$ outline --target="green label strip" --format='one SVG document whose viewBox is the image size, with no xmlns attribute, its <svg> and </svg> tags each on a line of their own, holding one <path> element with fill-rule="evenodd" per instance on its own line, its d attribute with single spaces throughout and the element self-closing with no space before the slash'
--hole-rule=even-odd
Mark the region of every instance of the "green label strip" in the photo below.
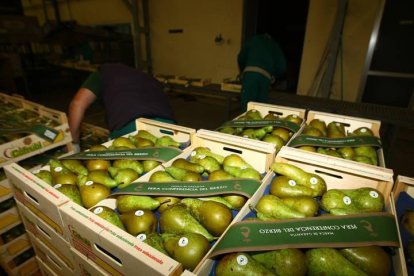
<svg viewBox="0 0 414 276">
<path fill-rule="evenodd" d="M 149 182 L 136 182 L 131 184 L 124 188 L 112 193 L 112 195 L 128 194 L 139 195 L 147 195 L 160 196 L 162 195 L 175 196 L 198 197 L 225 194 L 237 194 L 245 196 L 249 198 L 253 195 L 260 186 L 261 182 L 251 179 L 229 179 L 231 180 L 213 181 L 187 182 L 180 181 L 174 182 L 163 182 L 159 183 Z"/>
<path fill-rule="evenodd" d="M 68 156 L 63 157 L 60 159 L 101 159 L 106 160 L 123 159 L 146 160 L 153 160 L 161 162 L 165 162 L 168 161 L 182 153 L 183 152 L 179 149 L 171 147 L 151 147 L 147 148 L 134 149 L 122 150 L 116 150 L 94 151 L 88 151 L 82 152 Z"/>
<path fill-rule="evenodd" d="M 0 134 L 17 133 L 32 133 L 41 138 L 51 142 L 54 142 L 59 133 L 58 131 L 52 128 L 42 125 L 32 125 L 34 126 L 30 126 L 19 128 L 0 128 Z"/>
<path fill-rule="evenodd" d="M 233 252 L 256 251 L 274 250 L 285 248 L 307 248 L 330 247 L 352 247 L 372 245 L 399 247 L 398 231 L 394 216 L 387 213 L 371 213 L 369 214 L 346 216 L 324 216 L 312 218 L 285 220 L 271 222 L 267 221 L 251 220 L 242 221 L 232 225 L 215 247 L 209 258 L 222 254 Z"/>
<path fill-rule="evenodd" d="M 272 126 L 285 128 L 291 130 L 289 131 L 297 132 L 300 128 L 301 127 L 292 122 L 285 120 L 233 120 L 231 121 L 225 122 L 224 124 L 217 128 L 218 129 L 224 128 L 227 127 L 239 127 L 246 128 L 259 127 Z"/>
<path fill-rule="evenodd" d="M 299 135 L 289 143 L 289 147 L 309 146 L 332 147 L 347 147 L 368 146 L 381 147 L 381 142 L 379 138 L 374 136 L 354 136 L 342 138 L 331 138 L 317 137 L 306 135 Z"/>
</svg>

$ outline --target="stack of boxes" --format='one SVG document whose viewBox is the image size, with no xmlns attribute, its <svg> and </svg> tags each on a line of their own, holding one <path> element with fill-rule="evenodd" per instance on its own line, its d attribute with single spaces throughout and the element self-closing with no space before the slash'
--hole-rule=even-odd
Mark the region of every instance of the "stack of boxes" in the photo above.
<svg viewBox="0 0 414 276">
<path fill-rule="evenodd" d="M 412 178 L 399 177 L 395 186 L 393 171 L 385 166 L 382 148 L 374 140 L 378 164 L 369 164 L 326 154 L 321 151 L 310 152 L 301 146 L 317 146 L 327 148 L 334 148 L 329 139 L 321 138 L 302 139 L 305 128 L 313 119 L 320 119 L 327 123 L 334 122 L 345 125 L 350 133 L 359 128 L 368 128 L 379 138 L 380 122 L 365 119 L 280 106 L 250 102 L 247 112 L 258 111 L 263 115 L 270 114 L 277 116 L 269 120 L 269 126 L 289 128 L 290 136 L 282 148 L 276 148 L 274 144 L 254 139 L 250 136 L 242 137 L 233 134 L 220 132 L 223 128 L 215 130 L 196 130 L 140 118 L 136 120 L 137 130 L 147 130 L 156 136 L 169 135 L 182 145 L 182 151 L 138 179 L 135 192 L 147 185 L 152 173 L 168 168 L 177 158 L 188 159 L 197 147 L 205 147 L 222 156 L 236 154 L 242 157 L 258 171 L 262 177 L 258 187 L 248 197 L 246 204 L 239 210 L 235 212 L 231 224 L 212 246 L 209 251 L 192 271 L 187 270 L 176 260 L 156 250 L 142 241 L 72 201 L 66 196 L 19 165 L 14 163 L 7 165 L 5 169 L 27 232 L 33 244 L 36 259 L 44 275 L 137 275 L 139 269 L 139 274 L 164 275 L 215 275 L 214 269 L 226 249 L 226 241 L 238 238 L 233 236 L 240 225 L 249 225 L 249 217 L 260 199 L 269 192 L 269 186 L 279 175 L 270 169 L 273 162 L 293 165 L 307 172 L 317 174 L 325 180 L 328 189 L 355 189 L 363 187 L 375 189 L 383 195 L 385 204 L 384 215 L 391 218 L 391 225 L 399 229 L 396 241 L 399 246 L 392 257 L 392 272 L 396 275 L 407 275 L 407 268 L 404 254 L 405 236 L 400 236 L 401 226 L 399 222 L 398 203 L 403 192 L 411 193 Z M 263 119 L 257 124 L 251 121 L 242 123 L 240 119 L 246 114 L 242 114 L 226 126 L 243 128 L 252 127 L 261 128 L 267 126 Z M 108 197 L 99 205 L 117 209 L 113 197 Z M 192 189 L 208 189 L 209 185 L 198 181 L 198 188 L 196 184 L 183 183 Z M 340 147 L 355 145 L 366 141 L 355 141 L 354 137 L 350 137 L 344 144 L 335 144 Z M 297 128 L 286 122 L 287 117 L 299 118 Z M 240 243 L 245 241 L 247 233 L 239 233 Z M 275 230 L 280 222 L 273 222 L 272 226 Z M 289 248 L 289 242 L 278 246 Z M 102 144 L 110 147 L 113 140 Z M 216 195 L 220 195 L 220 187 L 216 187 Z M 248 246 L 241 249 L 231 248 L 243 252 Z M 148 193 L 151 197 L 157 193 Z M 327 218 L 318 219 L 314 221 L 320 221 Z M 276 239 L 275 235 L 268 239 Z M 292 244 L 296 239 L 292 236 Z M 321 236 L 321 242 L 326 239 Z M 136 134 L 132 133 L 124 137 Z M 357 228 L 362 226 L 355 224 Z"/>
</svg>

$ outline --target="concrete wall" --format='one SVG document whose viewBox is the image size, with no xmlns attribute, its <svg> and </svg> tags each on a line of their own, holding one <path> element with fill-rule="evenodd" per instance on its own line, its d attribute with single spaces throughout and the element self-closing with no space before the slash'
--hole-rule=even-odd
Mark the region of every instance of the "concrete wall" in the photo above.
<svg viewBox="0 0 414 276">
<path fill-rule="evenodd" d="M 344 24 L 342 40 L 342 57 L 338 55 L 334 78 L 332 84 L 330 98 L 335 99 L 340 99 L 353 102 L 358 100 L 360 85 L 364 82 L 369 45 L 375 22 L 380 14 L 384 0 L 349 0 Z M 313 82 L 316 78 L 318 68 L 335 19 L 337 5 L 337 1 L 327 0 L 311 0 L 309 9 L 303 53 L 297 93 L 303 95 L 312 94 L 310 90 Z"/>
<path fill-rule="evenodd" d="M 169 74 L 197 78 L 212 78 L 213 82 L 221 82 L 224 78 L 235 77 L 238 73 L 236 58 L 241 45 L 242 15 L 243 0 L 211 0 L 207 1 L 201 0 L 149 0 L 151 44 L 153 72 L 160 74 Z M 58 0 L 61 20 L 75 20 L 81 25 L 102 25 L 128 23 L 132 23 L 132 16 L 123 0 Z M 42 26 L 46 20 L 42 0 L 21 0 L 26 14 L 36 16 Z M 47 8 L 47 17 L 51 20 L 56 19 L 53 7 L 49 4 Z M 216 44 L 214 40 L 217 34 L 223 35 L 224 43 Z M 169 29 L 183 29 L 182 33 L 170 34 Z"/>
</svg>

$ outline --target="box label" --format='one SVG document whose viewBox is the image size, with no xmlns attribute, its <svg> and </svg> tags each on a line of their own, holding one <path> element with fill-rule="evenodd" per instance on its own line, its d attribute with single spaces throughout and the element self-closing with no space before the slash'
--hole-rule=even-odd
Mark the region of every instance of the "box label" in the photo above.
<svg viewBox="0 0 414 276">
<path fill-rule="evenodd" d="M 231 226 L 226 234 L 216 246 L 209 257 L 211 258 L 218 255 L 232 252 L 273 250 L 285 248 L 308 248 L 331 247 L 352 247 L 373 245 L 399 247 L 398 231 L 394 216 L 388 213 L 367 213 L 367 214 L 343 216 L 325 216 L 310 218 L 273 221 L 248 220 L 239 222 Z"/>
<path fill-rule="evenodd" d="M 219 129 L 227 127 L 240 127 L 245 128 L 262 127 L 269 126 L 280 127 L 285 128 L 293 132 L 297 132 L 300 128 L 300 126 L 292 122 L 285 120 L 233 120 L 225 123 L 219 127 L 217 128 Z"/>
<path fill-rule="evenodd" d="M 78 159 L 82 160 L 91 159 L 100 159 L 107 160 L 122 159 L 145 160 L 153 160 L 161 162 L 165 162 L 168 161 L 182 153 L 180 149 L 172 147 L 150 147 L 146 148 L 121 150 L 93 151 L 82 152 L 68 156 L 63 157 L 60 159 Z"/>
<path fill-rule="evenodd" d="M 299 135 L 290 142 L 288 146 L 293 147 L 305 146 L 305 145 L 309 146 L 332 147 L 338 148 L 339 147 L 349 147 L 368 146 L 381 147 L 381 142 L 379 138 L 374 136 L 350 136 L 342 138 L 330 138 L 318 137 L 306 135 Z"/>
<path fill-rule="evenodd" d="M 231 180 L 213 181 L 189 182 L 182 181 L 157 183 L 141 182 L 136 182 L 131 184 L 126 187 L 115 192 L 111 195 L 129 194 L 140 195 L 154 195 L 158 196 L 162 195 L 196 197 L 227 194 L 236 194 L 245 196 L 249 198 L 253 195 L 260 186 L 261 182 L 253 179 L 229 179 Z"/>
</svg>

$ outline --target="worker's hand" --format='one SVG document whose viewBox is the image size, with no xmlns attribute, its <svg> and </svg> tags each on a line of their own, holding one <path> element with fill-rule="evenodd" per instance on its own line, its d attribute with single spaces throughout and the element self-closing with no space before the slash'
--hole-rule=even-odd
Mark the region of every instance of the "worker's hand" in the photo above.
<svg viewBox="0 0 414 276">
<path fill-rule="evenodd" d="M 72 143 L 73 148 L 73 152 L 75 153 L 79 153 L 81 151 L 80 144 L 78 143 Z"/>
</svg>

